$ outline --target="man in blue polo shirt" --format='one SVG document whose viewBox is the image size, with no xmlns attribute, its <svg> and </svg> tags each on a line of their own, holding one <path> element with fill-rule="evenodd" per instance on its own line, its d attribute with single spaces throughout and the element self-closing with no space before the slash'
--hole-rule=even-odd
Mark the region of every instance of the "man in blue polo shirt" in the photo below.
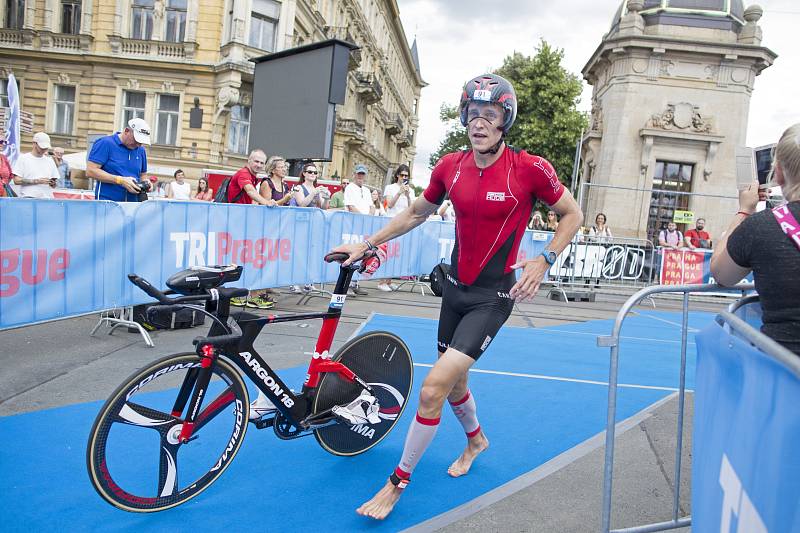
<svg viewBox="0 0 800 533">
<path fill-rule="evenodd" d="M 136 202 L 141 189 L 137 184 L 147 169 L 147 158 L 143 145 L 150 145 L 150 127 L 142 118 L 135 118 L 130 120 L 124 130 L 99 139 L 94 143 L 87 159 L 87 176 L 95 180 L 95 197 L 100 200 L 125 201 Z"/>
</svg>

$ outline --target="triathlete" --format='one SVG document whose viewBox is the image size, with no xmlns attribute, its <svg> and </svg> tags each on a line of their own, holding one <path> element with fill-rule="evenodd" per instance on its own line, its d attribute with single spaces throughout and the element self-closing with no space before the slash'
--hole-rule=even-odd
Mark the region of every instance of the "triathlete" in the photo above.
<svg viewBox="0 0 800 533">
<path fill-rule="evenodd" d="M 449 195 L 456 212 L 456 238 L 449 274 L 444 282 L 438 330 L 438 360 L 425 379 L 420 394 L 418 410 L 407 435 L 401 461 L 381 490 L 356 511 L 363 515 L 382 520 L 390 513 L 410 479 L 412 472 L 437 431 L 445 398 L 468 436 L 466 448 L 447 470 L 454 478 L 466 474 L 477 455 L 490 445 L 477 420 L 475 397 L 469 392 L 467 372 L 486 349 L 511 313 L 514 299 L 528 300 L 536 294 L 544 275 L 581 226 L 583 216 L 572 196 L 560 183 L 553 167 L 547 160 L 507 146 L 503 139 L 515 120 L 517 109 L 516 95 L 510 83 L 499 75 L 485 74 L 466 82 L 460 101 L 460 120 L 467 129 L 472 149 L 446 155 L 436 165 L 424 194 L 382 229 L 361 243 L 340 246 L 333 251 L 349 253 L 348 262 L 356 260 L 369 250 L 407 232 L 424 222 Z M 562 218 L 553 239 L 541 256 L 523 261 L 516 261 L 519 245 L 536 198 L 551 206 Z M 514 269 L 522 269 L 519 279 L 515 277 Z"/>
</svg>

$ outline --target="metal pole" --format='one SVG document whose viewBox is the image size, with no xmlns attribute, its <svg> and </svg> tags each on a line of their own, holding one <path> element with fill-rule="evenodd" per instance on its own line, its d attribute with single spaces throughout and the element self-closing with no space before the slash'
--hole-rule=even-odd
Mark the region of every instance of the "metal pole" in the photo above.
<svg viewBox="0 0 800 533">
<path fill-rule="evenodd" d="M 579 171 L 580 159 L 581 159 L 580 155 L 582 143 L 583 142 L 584 130 L 582 130 L 581 134 L 576 144 L 575 154 L 573 164 L 573 169 L 571 179 L 571 184 L 570 191 L 574 193 L 577 179 Z"/>
<path fill-rule="evenodd" d="M 603 490 L 602 533 L 608 533 L 610 529 L 613 471 L 615 431 L 616 407 L 616 401 L 618 370 L 618 341 L 611 349 L 609 377 L 607 424 L 605 444 L 605 456 Z"/>
<path fill-rule="evenodd" d="M 688 332 L 688 322 L 689 292 L 684 292 L 683 301 L 682 327 L 681 336 L 681 359 L 678 407 L 677 434 L 677 439 L 675 461 L 675 473 L 674 478 L 675 486 L 673 490 L 673 520 L 678 521 L 682 452 L 683 427 L 685 396 L 686 356 Z"/>
</svg>

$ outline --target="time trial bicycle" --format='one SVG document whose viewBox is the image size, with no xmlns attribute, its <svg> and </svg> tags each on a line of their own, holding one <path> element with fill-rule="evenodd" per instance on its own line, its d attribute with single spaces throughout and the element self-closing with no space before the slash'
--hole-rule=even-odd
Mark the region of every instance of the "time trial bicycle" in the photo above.
<svg viewBox="0 0 800 533">
<path fill-rule="evenodd" d="M 102 498 L 120 509 L 135 512 L 156 512 L 180 505 L 208 488 L 228 467 L 239 450 L 247 430 L 250 413 L 249 393 L 243 375 L 248 377 L 274 404 L 274 408 L 251 422 L 259 429 L 271 427 L 279 439 L 292 439 L 313 433 L 321 447 L 334 455 L 354 456 L 378 444 L 393 428 L 407 404 L 413 381 L 413 364 L 409 350 L 401 339 L 390 332 L 374 331 L 357 336 L 343 345 L 332 357 L 329 353 L 353 273 L 365 268 L 366 258 L 341 268 L 328 309 L 319 313 L 259 316 L 245 312 L 230 314 L 230 298 L 247 296 L 247 289 L 222 287 L 241 278 L 242 266 L 193 267 L 175 274 L 167 281 L 168 291 L 162 292 L 134 273 L 128 276 L 131 282 L 161 303 L 148 309 L 149 316 L 190 308 L 203 313 L 213 321 L 207 336 L 194 339 L 195 352 L 171 354 L 134 373 L 116 389 L 102 407 L 92 427 L 87 446 L 87 466 L 91 483 Z M 253 342 L 266 324 L 322 318 L 322 326 L 301 392 L 292 391 L 253 347 Z M 349 256 L 339 253 L 326 255 L 325 260 L 342 262 Z"/>
</svg>

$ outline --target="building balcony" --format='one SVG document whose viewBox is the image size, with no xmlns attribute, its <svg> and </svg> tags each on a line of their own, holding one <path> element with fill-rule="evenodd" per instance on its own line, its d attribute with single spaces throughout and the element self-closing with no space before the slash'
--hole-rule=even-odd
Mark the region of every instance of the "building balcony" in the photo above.
<svg viewBox="0 0 800 533">
<path fill-rule="evenodd" d="M 23 30 L 1 28 L 0 31 L 0 47 L 10 48 L 17 47 L 21 47 L 24 45 Z"/>
<path fill-rule="evenodd" d="M 46 31 L 39 32 L 41 50 L 71 53 L 78 53 L 87 52 L 90 50 L 93 39 L 92 35 L 78 34 L 74 34 L 54 33 Z"/>
<path fill-rule="evenodd" d="M 401 148 L 405 148 L 411 146 L 413 141 L 411 135 L 407 133 L 402 133 L 396 136 L 396 141 L 397 145 Z"/>
<path fill-rule="evenodd" d="M 358 45 L 355 38 L 350 31 L 349 27 L 325 26 L 324 29 L 326 36 L 330 39 L 336 39 Z M 357 49 L 355 50 L 351 50 L 349 59 L 348 70 L 355 70 L 360 66 L 362 59 L 361 49 Z"/>
<path fill-rule="evenodd" d="M 363 144 L 366 139 L 366 133 L 364 124 L 354 119 L 336 117 L 336 132 L 348 137 L 350 138 L 346 141 L 349 144 Z"/>
<path fill-rule="evenodd" d="M 113 54 L 133 58 L 149 58 L 158 60 L 175 61 L 193 60 L 196 49 L 196 43 L 184 42 L 174 42 L 131 39 L 118 36 L 110 35 L 109 40 Z"/>
<path fill-rule="evenodd" d="M 385 123 L 386 132 L 392 135 L 399 134 L 404 130 L 404 124 L 398 113 L 388 113 L 387 119 Z"/>
<path fill-rule="evenodd" d="M 360 71 L 355 71 L 355 78 L 357 83 L 356 87 L 356 91 L 362 98 L 366 104 L 373 104 L 379 102 L 382 98 L 383 89 L 373 73 L 367 73 Z"/>
</svg>

